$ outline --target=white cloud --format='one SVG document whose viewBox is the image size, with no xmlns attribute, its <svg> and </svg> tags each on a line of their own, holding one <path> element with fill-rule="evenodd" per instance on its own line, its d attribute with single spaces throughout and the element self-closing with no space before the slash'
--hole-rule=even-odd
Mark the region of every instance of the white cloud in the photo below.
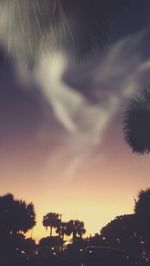
<svg viewBox="0 0 150 266">
<path fill-rule="evenodd" d="M 149 59 L 145 62 L 139 54 L 137 47 L 142 41 L 145 34 L 141 33 L 136 35 L 130 36 L 118 42 L 111 47 L 101 61 L 95 60 L 93 67 L 92 74 L 87 72 L 87 78 L 89 74 L 93 81 L 93 93 L 98 97 L 96 102 L 89 102 L 85 95 L 64 82 L 63 76 L 67 71 L 68 66 L 65 60 L 65 56 L 57 52 L 49 53 L 42 55 L 39 67 L 36 72 L 36 76 L 41 85 L 43 94 L 46 99 L 52 107 L 56 118 L 66 131 L 66 133 L 63 138 L 64 144 L 62 147 L 56 147 L 55 151 L 50 158 L 48 162 L 49 168 L 53 168 L 54 172 L 60 171 L 62 177 L 62 172 L 64 173 L 64 177 L 68 177 L 72 178 L 77 172 L 90 158 L 93 154 L 95 147 L 101 144 L 104 134 L 108 127 L 111 120 L 121 107 L 123 102 L 130 97 L 143 86 L 143 75 L 145 75 L 150 68 Z M 84 66 L 82 66 L 80 70 L 84 71 Z M 75 71 L 76 78 L 78 79 L 78 75 Z M 86 78 L 85 72 L 84 77 Z"/>
</svg>

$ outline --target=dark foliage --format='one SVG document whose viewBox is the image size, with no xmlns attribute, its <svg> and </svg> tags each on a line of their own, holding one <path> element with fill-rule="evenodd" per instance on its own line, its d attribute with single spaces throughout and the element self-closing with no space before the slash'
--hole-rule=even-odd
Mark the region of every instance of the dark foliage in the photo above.
<svg viewBox="0 0 150 266">
<path fill-rule="evenodd" d="M 61 214 L 53 213 L 49 213 L 43 217 L 43 225 L 46 226 L 55 228 L 55 235 L 41 239 L 38 246 L 32 238 L 26 239 L 23 233 L 32 228 L 35 223 L 35 217 L 32 204 L 26 204 L 25 201 L 20 200 L 16 200 L 12 194 L 7 194 L 0 197 L 0 266 L 51 266 L 81 266 L 82 264 L 85 266 L 91 266 L 96 265 L 102 260 L 104 260 L 104 265 L 109 266 L 111 262 L 120 266 L 132 266 L 139 265 L 146 266 L 150 265 L 150 189 L 145 190 L 141 190 L 135 203 L 135 213 L 126 215 L 118 216 L 104 227 L 102 228 L 101 233 L 89 238 L 84 238 L 82 237 L 85 232 L 84 223 L 78 220 L 71 220 L 68 222 L 63 222 Z M 65 244 L 64 235 L 71 236 L 72 240 L 69 245 Z"/>
<path fill-rule="evenodd" d="M 135 212 L 137 216 L 142 218 L 143 220 L 147 220 L 150 225 L 150 189 L 146 189 L 148 190 L 142 190 L 139 192 L 138 199 L 135 205 Z"/>
<path fill-rule="evenodd" d="M 3 25 L 2 30 L 8 33 L 4 38 L 8 51 L 12 51 L 18 57 L 28 56 L 29 57 L 36 57 L 38 54 L 40 49 L 45 46 L 46 48 L 55 47 L 64 49 L 72 57 L 79 59 L 83 58 L 86 55 L 91 53 L 95 47 L 103 47 L 107 39 L 107 34 L 109 30 L 110 20 L 132 1 L 130 0 L 93 0 L 91 3 L 91 0 L 41 0 L 43 1 L 35 0 L 16 0 L 12 5 L 9 0 L 1 1 L 1 10 L 6 13 L 5 25 L 0 22 Z M 0 13 L 0 18 L 2 17 L 3 13 Z M 16 38 L 13 38 L 15 34 Z"/>
<path fill-rule="evenodd" d="M 25 233 L 35 225 L 35 216 L 33 204 L 26 204 L 26 202 L 21 200 L 16 200 L 12 194 L 7 194 L 0 197 L 0 266 L 17 266 L 21 265 L 24 266 L 26 262 L 31 256 L 35 254 L 36 248 L 35 242 L 31 239 L 25 239 L 24 235 L 19 232 Z"/>
<path fill-rule="evenodd" d="M 7 194 L 5 195 L 0 197 L 0 232 L 8 234 L 8 235 L 15 234 L 21 231 L 22 232 L 26 232 L 30 229 L 35 225 L 35 217 L 34 208 L 32 203 L 28 204 L 27 205 L 25 201 L 20 200 L 16 200 L 12 194 Z"/>
<path fill-rule="evenodd" d="M 104 227 L 102 228 L 101 233 L 102 236 L 105 237 L 107 245 L 112 247 L 119 248 L 125 251 L 128 256 L 130 257 L 130 261 L 132 261 L 133 265 L 139 263 L 139 262 L 142 258 L 142 244 L 141 246 L 142 237 L 138 232 L 138 223 L 134 214 L 132 214 L 128 215 L 118 216 Z"/>
<path fill-rule="evenodd" d="M 124 123 L 124 128 L 123 126 L 125 137 L 125 139 L 135 153 L 136 152 L 141 153 L 141 154 L 150 152 L 150 87 L 148 87 L 148 88 L 144 90 L 142 95 L 138 96 L 131 100 L 131 101 L 125 114 Z"/>
<path fill-rule="evenodd" d="M 58 236 L 52 236 L 50 237 L 42 238 L 39 243 L 39 253 L 42 255 L 51 255 L 49 254 L 54 255 L 59 254 L 59 252 L 60 252 L 64 242 L 62 238 Z"/>
<path fill-rule="evenodd" d="M 60 225 L 61 222 L 60 215 L 56 213 L 51 213 L 53 212 L 46 214 L 43 218 L 43 226 L 45 226 L 47 230 L 48 227 L 50 227 L 50 237 L 52 234 L 52 230 L 53 228 L 57 229 Z"/>
<path fill-rule="evenodd" d="M 82 235 L 84 235 L 86 231 L 84 227 L 84 223 L 82 221 L 76 220 L 70 220 L 67 224 L 66 230 L 66 234 L 69 235 L 71 235 L 72 233 L 73 239 L 72 238 L 73 242 L 76 240 L 77 236 L 81 237 L 82 239 Z"/>
<path fill-rule="evenodd" d="M 135 205 L 135 211 L 136 219 L 138 223 L 138 231 L 142 237 L 144 241 L 145 245 L 149 246 L 150 248 L 150 189 L 146 189 L 148 190 L 142 190 L 140 191 L 138 199 Z"/>
<path fill-rule="evenodd" d="M 130 1 L 106 0 L 105 1 L 93 0 L 91 4 L 91 0 L 73 1 L 64 0 L 57 2 L 59 8 L 59 4 L 64 12 L 64 15 L 66 19 L 66 31 L 63 37 L 63 41 L 66 49 L 72 52 L 77 58 L 81 58 L 88 54 L 92 53 L 92 50 L 96 47 L 103 47 L 107 39 L 107 35 L 110 21 L 113 15 L 125 6 Z M 63 18 L 60 11 L 58 18 L 59 22 L 58 26 L 65 19 Z M 62 42 L 58 39 L 60 44 Z"/>
</svg>

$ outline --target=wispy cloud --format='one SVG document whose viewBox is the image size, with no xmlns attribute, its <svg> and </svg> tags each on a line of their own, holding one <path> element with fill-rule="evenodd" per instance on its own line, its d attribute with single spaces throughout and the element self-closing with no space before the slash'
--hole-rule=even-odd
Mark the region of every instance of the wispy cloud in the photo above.
<svg viewBox="0 0 150 266">
<path fill-rule="evenodd" d="M 67 73 L 69 67 L 65 60 L 65 55 L 61 54 L 61 55 L 56 52 L 43 54 L 40 60 L 39 66 L 35 72 L 36 77 L 41 85 L 43 95 L 52 107 L 55 117 L 67 132 L 63 136 L 63 143 L 62 147 L 58 146 L 48 161 L 48 166 L 54 170 L 54 171 L 64 173 L 64 178 L 71 178 L 75 176 L 77 172 L 85 163 L 90 161 L 90 157 L 94 154 L 95 147 L 100 146 L 105 132 L 110 124 L 111 120 L 122 107 L 123 102 L 130 97 L 142 87 L 144 83 L 147 83 L 149 79 L 147 74 L 150 69 L 150 65 L 149 60 L 145 61 L 140 53 L 140 48 L 145 35 L 143 32 L 132 36 L 129 36 L 119 41 L 112 46 L 101 59 L 95 59 L 88 63 L 93 65 L 85 75 L 84 71 L 88 68 L 84 65 L 79 67 L 78 71 L 71 70 L 78 80 L 82 79 L 82 74 L 84 72 L 85 84 L 89 74 L 92 80 L 92 93 L 96 99 L 96 101 L 89 101 L 85 94 L 82 93 L 82 88 L 79 90 L 70 86 L 64 80 L 64 74 Z M 79 76 L 79 71 L 82 71 Z"/>
</svg>

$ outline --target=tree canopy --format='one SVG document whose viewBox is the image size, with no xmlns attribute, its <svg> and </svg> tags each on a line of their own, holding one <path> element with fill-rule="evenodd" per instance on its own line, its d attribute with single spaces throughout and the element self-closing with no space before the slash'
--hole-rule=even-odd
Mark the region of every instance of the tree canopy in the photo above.
<svg viewBox="0 0 150 266">
<path fill-rule="evenodd" d="M 0 196 L 0 232 L 3 233 L 7 233 L 8 235 L 20 232 L 20 231 L 25 233 L 26 232 L 32 228 L 35 224 L 35 215 L 34 208 L 32 203 L 28 204 L 24 201 L 20 200 L 16 200 L 12 194 L 7 194 L 3 196 Z"/>
<path fill-rule="evenodd" d="M 60 215 L 61 214 L 55 213 L 49 212 L 51 213 L 46 214 L 43 218 L 43 226 L 45 226 L 47 230 L 48 227 L 50 227 L 50 237 L 52 234 L 52 230 L 53 228 L 57 229 L 59 226 L 61 222 Z"/>
<path fill-rule="evenodd" d="M 55 47 L 63 49 L 73 57 L 76 58 L 82 58 L 86 55 L 91 53 L 95 47 L 103 47 L 106 41 L 110 23 L 113 16 L 121 11 L 131 0 L 84 0 L 41 0 L 43 1 L 36 0 L 15 0 L 15 2 L 11 3 L 13 1 L 7 0 L 0 0 L 1 7 L 0 12 L 0 19 L 1 29 L 0 34 L 7 49 L 10 53 L 10 51 L 18 57 L 37 57 L 42 46 L 48 48 Z M 4 34 L 6 31 L 8 34 Z M 3 19 L 5 15 L 5 20 Z"/>
<path fill-rule="evenodd" d="M 141 153 L 141 154 L 150 152 L 150 87 L 149 87 L 145 89 L 144 89 L 143 93 L 142 93 L 131 100 L 125 113 L 124 121 L 124 125 L 123 127 L 124 131 L 125 139 L 135 153 L 136 152 Z"/>
<path fill-rule="evenodd" d="M 150 229 L 150 189 L 146 189 L 148 190 L 142 190 L 139 192 L 138 199 L 136 202 L 135 207 L 135 213 L 138 219 L 142 222 L 143 228 L 144 229 Z"/>
</svg>

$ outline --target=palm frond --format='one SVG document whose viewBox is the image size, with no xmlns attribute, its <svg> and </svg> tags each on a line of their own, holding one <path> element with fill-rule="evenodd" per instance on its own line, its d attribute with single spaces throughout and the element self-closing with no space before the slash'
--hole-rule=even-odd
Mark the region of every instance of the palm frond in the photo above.
<svg viewBox="0 0 150 266">
<path fill-rule="evenodd" d="M 52 44 L 56 48 L 64 49 L 67 54 L 72 58 L 81 59 L 88 55 L 90 55 L 96 47 L 102 48 L 106 42 L 112 17 L 118 12 L 119 13 L 131 0 L 75 0 L 16 0 L 0 0 L 0 38 L 5 46 L 6 46 L 9 53 L 13 53 L 17 57 L 25 57 L 34 58 L 38 55 L 40 47 L 46 46 L 48 50 Z"/>
<path fill-rule="evenodd" d="M 134 152 L 138 152 L 142 154 L 145 153 L 149 153 L 150 151 L 150 87 L 149 87 L 144 90 L 142 95 L 138 96 L 131 100 L 127 110 L 125 114 L 124 123 L 124 128 L 123 126 L 124 131 L 125 139 L 130 146 Z"/>
</svg>

